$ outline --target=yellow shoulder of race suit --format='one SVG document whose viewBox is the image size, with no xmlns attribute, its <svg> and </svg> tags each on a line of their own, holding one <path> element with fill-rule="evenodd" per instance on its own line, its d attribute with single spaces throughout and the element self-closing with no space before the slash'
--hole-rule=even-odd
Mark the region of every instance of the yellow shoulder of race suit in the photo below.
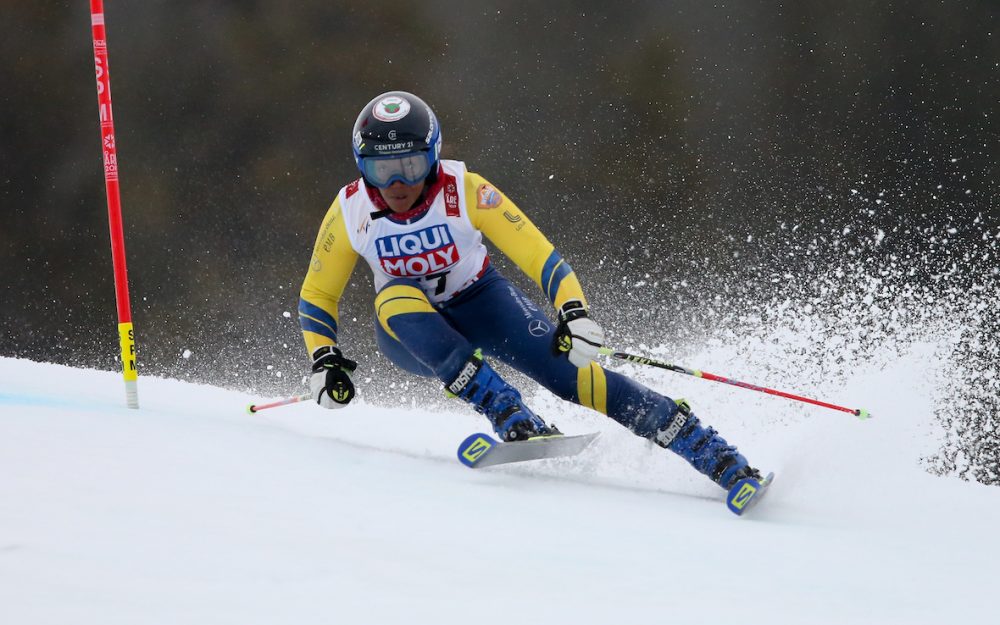
<svg viewBox="0 0 1000 625">
<path fill-rule="evenodd" d="M 526 274 L 538 284 L 551 303 L 558 309 L 568 300 L 577 299 L 586 304 L 580 283 L 572 269 L 555 250 L 553 245 L 516 205 L 495 187 L 478 174 L 467 172 L 465 176 L 464 187 L 471 222 Z"/>
<path fill-rule="evenodd" d="M 301 287 L 298 316 L 309 355 L 319 346 L 337 344 L 338 303 L 355 265 L 358 257 L 349 240 L 338 195 L 326 214 L 316 240 L 309 269 Z"/>
</svg>

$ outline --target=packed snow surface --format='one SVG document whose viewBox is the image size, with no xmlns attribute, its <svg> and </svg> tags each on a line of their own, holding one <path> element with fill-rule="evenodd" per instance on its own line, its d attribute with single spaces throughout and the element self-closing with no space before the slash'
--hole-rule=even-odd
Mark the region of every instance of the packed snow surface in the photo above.
<svg viewBox="0 0 1000 625">
<path fill-rule="evenodd" d="M 857 375 L 822 390 L 825 399 L 871 409 L 872 421 L 667 373 L 649 373 L 646 382 L 691 400 L 696 412 L 742 449 L 754 464 L 778 475 L 763 503 L 741 519 L 726 510 L 722 491 L 670 453 L 636 438 L 609 420 L 541 393 L 529 396 L 533 404 L 566 432 L 603 431 L 598 444 L 577 458 L 474 471 L 454 459 L 457 442 L 486 423 L 460 403 L 450 412 L 378 408 L 363 401 L 337 412 L 304 403 L 246 415 L 251 396 L 173 380 L 140 378 L 141 410 L 127 410 L 119 374 L 0 358 L 0 624 L 34 624 L 477 623 L 613 623 L 870 624 L 994 623 L 1000 519 L 1000 489 L 926 474 L 920 462 L 938 443 L 931 417 L 934 386 L 918 375 L 926 356 L 913 352 L 874 372 L 858 366 Z"/>
</svg>

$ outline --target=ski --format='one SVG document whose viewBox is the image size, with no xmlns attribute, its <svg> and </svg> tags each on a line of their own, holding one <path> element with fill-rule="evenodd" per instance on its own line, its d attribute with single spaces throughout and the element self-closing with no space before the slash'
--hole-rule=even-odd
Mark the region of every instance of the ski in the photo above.
<svg viewBox="0 0 1000 625">
<path fill-rule="evenodd" d="M 773 481 L 775 473 L 771 472 L 760 480 L 750 477 L 739 480 L 729 491 L 727 498 L 727 507 L 735 514 L 741 516 L 762 498 Z"/>
<path fill-rule="evenodd" d="M 534 437 L 523 441 L 501 442 L 489 435 L 481 433 L 472 434 L 459 445 L 457 455 L 460 462 L 469 468 L 480 468 L 504 464 L 549 458 L 573 456 L 583 451 L 599 436 L 599 432 L 580 435 L 558 435 Z"/>
</svg>

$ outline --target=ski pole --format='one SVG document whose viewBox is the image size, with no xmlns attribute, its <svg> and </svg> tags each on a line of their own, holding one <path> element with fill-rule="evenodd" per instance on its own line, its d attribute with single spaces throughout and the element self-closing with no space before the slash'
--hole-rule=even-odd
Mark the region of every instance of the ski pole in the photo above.
<svg viewBox="0 0 1000 625">
<path fill-rule="evenodd" d="M 311 399 L 311 395 L 306 393 L 270 403 L 264 404 L 252 404 L 248 405 L 247 410 L 248 414 L 253 414 L 261 410 L 283 406 L 292 404 Z"/>
<path fill-rule="evenodd" d="M 865 409 L 853 409 L 785 392 L 731 379 L 726 377 L 698 370 L 687 368 L 646 357 L 618 351 L 603 346 L 598 352 L 605 355 L 630 362 L 666 369 L 675 372 L 769 394 L 807 403 L 852 414 L 863 420 L 871 418 L 871 414 Z"/>
</svg>

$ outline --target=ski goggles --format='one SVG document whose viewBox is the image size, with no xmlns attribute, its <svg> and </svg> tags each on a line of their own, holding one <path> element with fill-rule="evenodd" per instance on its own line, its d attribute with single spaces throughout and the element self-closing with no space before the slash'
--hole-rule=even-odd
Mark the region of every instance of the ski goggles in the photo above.
<svg viewBox="0 0 1000 625">
<path fill-rule="evenodd" d="M 386 156 L 364 157 L 360 159 L 361 170 L 366 181 L 379 188 L 387 188 L 396 181 L 400 181 L 409 186 L 418 184 L 428 176 L 435 162 L 430 150 L 425 150 L 420 152 L 397 156 Z"/>
</svg>

